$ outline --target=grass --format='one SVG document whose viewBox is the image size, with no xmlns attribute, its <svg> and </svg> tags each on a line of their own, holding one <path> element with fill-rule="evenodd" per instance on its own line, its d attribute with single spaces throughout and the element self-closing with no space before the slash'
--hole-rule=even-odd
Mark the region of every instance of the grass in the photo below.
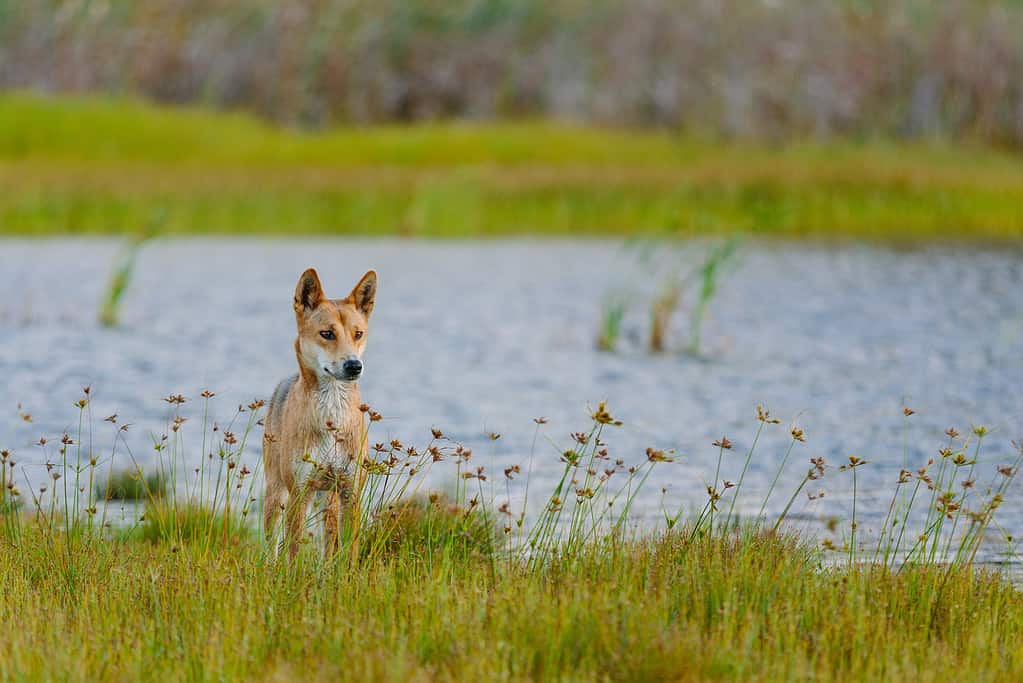
<svg viewBox="0 0 1023 683">
<path fill-rule="evenodd" d="M 158 107 L 133 101 L 10 94 L 0 96 L 0 235 L 136 234 L 158 224 L 161 234 L 372 235 L 459 237 L 518 235 L 734 235 L 737 231 L 765 237 L 912 242 L 927 240 L 1011 242 L 1023 235 L 1018 199 L 1023 189 L 1023 166 L 1017 154 L 966 144 L 864 142 L 794 143 L 783 146 L 718 142 L 661 132 L 588 127 L 545 121 L 481 124 L 452 123 L 340 128 L 316 134 L 275 127 L 243 115 Z"/>
<path fill-rule="evenodd" d="M 395 441 L 373 445 L 354 473 L 358 486 L 343 543 L 338 554 L 324 558 L 315 542 L 315 519 L 294 563 L 284 561 L 256 529 L 258 455 L 245 445 L 257 430 L 262 402 L 241 406 L 235 418 L 211 427 L 213 392 L 202 392 L 202 459 L 186 460 L 184 395 L 169 395 L 166 435 L 153 436 L 161 471 L 170 483 L 166 496 L 152 498 L 135 526 L 110 525 L 94 504 L 57 484 L 94 480 L 93 473 L 131 455 L 115 417 L 112 446 L 80 459 L 81 434 L 92 434 L 89 391 L 78 401 L 80 433 L 38 445 L 62 465 L 30 491 L 13 485 L 16 453 L 0 451 L 0 624 L 6 624 L 0 680 L 137 680 L 536 680 L 946 680 L 951 674 L 981 681 L 1014 680 L 1023 674 L 1023 593 L 1001 573 L 976 565 L 975 555 L 1023 461 L 1023 448 L 996 461 L 981 452 L 988 430 L 977 425 L 965 437 L 950 429 L 939 462 L 901 473 L 877 541 L 864 544 L 856 503 L 844 547 L 800 536 L 782 523 L 807 481 L 855 476 L 868 462 L 853 455 L 839 468 L 816 456 L 778 518 L 739 519 L 732 513 L 758 442 L 782 428 L 767 409 L 757 406 L 753 445 L 732 465 L 721 461 L 733 444 L 724 437 L 714 444 L 719 466 L 702 512 L 683 521 L 681 510 L 660 529 L 635 527 L 630 510 L 655 470 L 682 461 L 674 452 L 650 448 L 639 462 L 618 461 L 601 438 L 621 424 L 602 402 L 591 412 L 589 423 L 556 458 L 562 475 L 549 493 L 530 490 L 533 463 L 491 472 L 470 449 L 436 430 L 422 450 Z M 456 470 L 451 494 L 426 494 L 420 486 L 432 466 Z M 803 430 L 793 427 L 769 497 L 784 473 L 790 455 L 807 440 Z M 512 491 L 544 500 L 537 510 L 511 509 Z M 932 500 L 913 516 L 913 500 Z"/>
<path fill-rule="evenodd" d="M 491 578 L 485 562 L 465 553 L 425 554 L 409 544 L 354 569 L 301 564 L 289 569 L 268 561 L 256 543 L 244 542 L 207 554 L 194 545 L 105 542 L 79 546 L 83 568 L 69 597 L 50 563 L 46 542 L 33 532 L 16 545 L 0 539 L 1 623 L 7 624 L 0 678 L 28 680 L 225 680 L 711 680 L 946 680 L 951 671 L 978 681 L 1011 680 L 1023 672 L 1023 655 L 1015 645 L 1023 635 L 1023 595 L 996 574 L 958 569 L 950 580 L 932 568 L 913 568 L 897 575 L 868 567 L 821 570 L 812 552 L 791 539 L 761 534 L 744 537 L 703 536 L 689 543 L 681 532 L 613 548 L 593 547 L 543 573 L 508 571 Z"/>
<path fill-rule="evenodd" d="M 240 520 L 194 503 L 175 504 L 159 500 L 154 500 L 147 504 L 138 525 L 123 531 L 130 538 L 136 538 L 153 543 L 169 543 L 179 546 L 184 544 L 210 546 L 221 549 L 228 544 L 241 542 L 255 536 L 253 530 Z M 227 533 L 223 535 L 219 532 L 226 528 Z"/>
<path fill-rule="evenodd" d="M 143 502 L 162 497 L 166 492 L 167 485 L 165 479 L 157 471 L 146 474 L 136 470 L 125 469 L 113 473 L 97 487 L 100 495 L 107 500 L 113 500 L 135 502 Z"/>
</svg>

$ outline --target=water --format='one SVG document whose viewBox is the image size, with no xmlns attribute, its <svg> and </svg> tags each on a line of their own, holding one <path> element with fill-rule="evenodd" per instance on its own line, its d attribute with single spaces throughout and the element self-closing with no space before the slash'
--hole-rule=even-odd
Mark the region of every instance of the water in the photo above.
<svg viewBox="0 0 1023 683">
<path fill-rule="evenodd" d="M 613 456 L 638 464 L 647 446 L 677 449 L 677 462 L 659 466 L 637 511 L 653 523 L 665 508 L 702 507 L 718 453 L 710 443 L 725 434 L 736 446 L 725 457 L 725 478 L 735 480 L 756 428 L 755 405 L 764 404 L 783 424 L 765 429 L 736 509 L 754 515 L 789 441 L 793 420 L 807 432 L 767 510 L 776 516 L 806 469 L 808 457 L 822 455 L 837 466 L 853 453 L 871 462 L 859 470 L 859 510 L 864 534 L 884 516 L 904 457 L 918 467 L 947 441 L 944 429 L 987 425 L 978 484 L 987 484 L 995 463 L 1009 462 L 1012 440 L 1023 436 L 1023 252 L 938 248 L 902 252 L 880 248 L 745 244 L 738 269 L 724 280 L 705 324 L 703 356 L 646 353 L 643 346 L 650 296 L 660 282 L 617 243 L 505 241 L 489 242 L 193 240 L 152 243 L 144 249 L 123 309 L 121 329 L 103 329 L 96 324 L 97 310 L 119 244 L 109 241 L 0 241 L 0 371 L 4 388 L 0 411 L 0 445 L 13 448 L 33 486 L 44 478 L 47 453 L 32 443 L 78 429 L 75 402 L 85 384 L 92 386 L 96 447 L 109 448 L 111 429 L 101 418 L 115 412 L 132 425 L 128 439 L 142 462 L 152 458 L 148 435 L 165 432 L 170 406 L 161 399 L 173 392 L 192 398 L 182 412 L 198 421 L 202 388 L 214 389 L 216 417 L 227 421 L 239 403 L 268 397 L 277 380 L 294 371 L 292 293 L 298 276 L 308 265 L 317 267 L 329 295 L 344 296 L 368 267 L 378 269 L 381 284 L 368 338 L 363 397 L 385 416 L 370 438 L 425 445 L 432 426 L 466 442 L 493 474 L 512 463 L 526 464 L 537 416 L 547 417 L 534 468 L 534 490 L 542 490 L 560 474 L 559 450 L 570 445 L 569 433 L 588 427 L 587 409 L 603 398 L 625 426 L 604 433 Z M 797 499 L 793 518 L 816 529 L 832 515 L 848 523 L 851 505 L 851 475 L 831 470 L 807 491 L 827 493 L 819 500 Z M 633 292 L 621 350 L 613 355 L 594 350 L 602 301 L 609 290 Z M 998 514 L 1005 531 L 1023 536 L 1023 508 L 1010 497 Z M 672 339 L 685 346 L 686 312 L 678 314 Z M 29 424 L 18 418 L 17 402 L 34 417 Z M 904 405 L 917 411 L 907 420 Z"/>
</svg>

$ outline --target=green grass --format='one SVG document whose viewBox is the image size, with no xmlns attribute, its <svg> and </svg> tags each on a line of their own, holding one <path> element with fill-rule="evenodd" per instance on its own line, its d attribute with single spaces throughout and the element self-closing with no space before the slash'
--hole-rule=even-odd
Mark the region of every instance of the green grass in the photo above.
<svg viewBox="0 0 1023 683">
<path fill-rule="evenodd" d="M 391 235 L 454 237 L 517 235 L 713 235 L 745 232 L 764 237 L 901 241 L 937 240 L 1008 242 L 1023 236 L 1023 214 L 1017 208 L 1023 188 L 1023 160 L 1010 153 L 984 147 L 874 141 L 793 144 L 776 147 L 680 137 L 669 133 L 588 127 L 541 121 L 481 124 L 443 123 L 401 127 L 344 128 L 313 134 L 275 127 L 243 115 L 161 108 L 133 101 L 0 95 L 0 235 L 140 233 L 157 223 L 164 234 Z"/>
<path fill-rule="evenodd" d="M 161 497 L 166 493 L 167 485 L 166 479 L 157 472 L 145 474 L 138 470 L 126 469 L 111 473 L 110 477 L 97 485 L 98 496 L 107 500 L 112 500 L 136 502 L 144 502 Z"/>
<path fill-rule="evenodd" d="M 7 680 L 709 680 L 948 680 L 949 676 L 978 681 L 1015 680 L 1023 673 L 1023 594 L 996 574 L 960 568 L 951 574 L 923 566 L 896 573 L 870 567 L 820 569 L 814 552 L 790 538 L 766 535 L 687 537 L 679 532 L 613 547 L 594 546 L 540 574 L 514 569 L 491 574 L 487 561 L 467 552 L 426 552 L 408 543 L 357 567 L 302 562 L 290 568 L 271 561 L 257 543 L 245 540 L 211 552 L 196 544 L 155 544 L 138 541 L 75 542 L 52 547 L 44 534 L 30 528 L 17 543 L 0 537 L 0 623 L 6 624 L 0 678 Z M 77 572 L 70 587 L 54 569 L 53 555 L 76 554 Z"/>
<path fill-rule="evenodd" d="M 793 449 L 802 447 L 806 435 L 794 426 L 789 432 L 760 405 L 751 448 L 721 464 L 732 444 L 724 438 L 715 444 L 718 467 L 704 509 L 686 521 L 669 510 L 662 491 L 663 526 L 639 528 L 629 512 L 639 495 L 649 496 L 654 469 L 685 465 L 677 454 L 651 448 L 639 460 L 608 453 L 603 439 L 620 424 L 601 401 L 568 449 L 555 448 L 545 466 L 562 474 L 550 492 L 529 489 L 533 463 L 494 472 L 481 456 L 437 431 L 421 450 L 398 442 L 375 444 L 352 467 L 352 496 L 338 553 L 323 557 L 312 518 L 294 561 L 286 561 L 258 528 L 258 449 L 245 445 L 257 436 L 261 402 L 245 406 L 222 428 L 208 424 L 213 393 L 203 392 L 202 458 L 188 461 L 181 395 L 168 396 L 169 437 L 156 440 L 160 469 L 174 482 L 164 496 L 150 501 L 137 524 L 108 525 L 106 513 L 55 482 L 93 481 L 94 470 L 111 468 L 120 456 L 117 424 L 111 449 L 97 448 L 84 464 L 78 449 L 82 434 L 91 434 L 88 392 L 78 403 L 80 431 L 49 445 L 62 456 L 44 486 L 12 488 L 15 453 L 0 449 L 0 625 L 4 625 L 0 680 L 761 680 L 1018 680 L 1023 673 L 1023 593 L 1004 575 L 974 562 L 986 534 L 1002 528 L 994 518 L 1023 461 L 1023 449 L 991 458 L 980 447 L 990 432 L 978 425 L 965 436 L 950 431 L 938 462 L 900 474 L 880 535 L 856 534 L 856 508 L 839 544 L 803 537 L 781 523 L 809 480 L 856 477 L 857 468 L 872 465 L 852 455 L 840 468 L 814 458 L 777 519 L 732 516 L 758 442 L 773 435 L 790 441 L 768 496 L 772 495 Z M 428 494 L 420 489 L 431 467 L 447 469 L 455 482 L 450 495 Z M 522 493 L 522 509 L 501 502 Z M 543 503 L 527 515 L 525 496 Z"/>
<path fill-rule="evenodd" d="M 254 537 L 251 527 L 245 525 L 242 521 L 194 504 L 176 505 L 172 502 L 156 500 L 151 502 L 145 506 L 145 511 L 138 525 L 123 531 L 131 538 L 137 538 L 151 543 L 196 544 L 211 545 L 215 547 L 222 546 L 223 542 L 234 543 Z"/>
</svg>

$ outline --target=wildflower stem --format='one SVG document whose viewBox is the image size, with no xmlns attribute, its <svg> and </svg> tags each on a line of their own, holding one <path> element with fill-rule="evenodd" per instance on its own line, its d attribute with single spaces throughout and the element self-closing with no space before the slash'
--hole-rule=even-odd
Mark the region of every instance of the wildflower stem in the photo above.
<svg viewBox="0 0 1023 683">
<path fill-rule="evenodd" d="M 811 478 L 814 472 L 814 468 L 810 468 L 795 490 L 772 528 L 772 533 L 777 533 L 778 530 L 788 513 L 795 500 L 806 484 Z"/>
<path fill-rule="evenodd" d="M 786 464 L 796 442 L 794 437 L 790 442 L 788 448 L 765 496 L 757 516 L 758 520 L 762 519 L 768 502 L 777 483 L 784 470 Z"/>
<path fill-rule="evenodd" d="M 738 498 L 746 474 L 748 469 L 755 449 L 764 426 L 765 421 L 761 420 L 754 439 L 748 452 L 745 462 L 731 499 L 724 526 L 726 531 L 730 528 L 735 504 Z"/>
</svg>

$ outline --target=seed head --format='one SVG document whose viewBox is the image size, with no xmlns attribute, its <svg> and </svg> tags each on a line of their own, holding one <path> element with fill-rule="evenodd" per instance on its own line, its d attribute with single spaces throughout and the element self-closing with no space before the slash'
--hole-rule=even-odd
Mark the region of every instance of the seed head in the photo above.
<svg viewBox="0 0 1023 683">
<path fill-rule="evenodd" d="M 815 458 L 810 458 L 809 461 L 812 466 L 806 477 L 811 480 L 815 480 L 824 476 L 825 468 L 825 460 L 823 456 Z"/>
<path fill-rule="evenodd" d="M 597 409 L 590 415 L 592 419 L 599 424 L 602 424 L 616 426 L 620 426 L 623 424 L 621 420 L 616 420 L 609 412 L 606 405 L 606 401 L 601 401 L 598 405 Z"/>
<path fill-rule="evenodd" d="M 646 454 L 649 461 L 653 463 L 660 462 L 673 462 L 674 458 L 666 454 L 665 450 L 656 449 L 649 447 L 646 450 Z M 670 454 L 672 451 L 668 451 Z"/>
<path fill-rule="evenodd" d="M 723 436 L 720 439 L 712 443 L 712 445 L 721 449 L 729 450 L 732 449 L 733 444 L 727 437 Z"/>
<path fill-rule="evenodd" d="M 771 418 L 769 411 L 761 405 L 757 405 L 756 409 L 757 413 L 757 419 L 762 422 L 766 424 L 779 424 L 781 420 Z"/>
</svg>

